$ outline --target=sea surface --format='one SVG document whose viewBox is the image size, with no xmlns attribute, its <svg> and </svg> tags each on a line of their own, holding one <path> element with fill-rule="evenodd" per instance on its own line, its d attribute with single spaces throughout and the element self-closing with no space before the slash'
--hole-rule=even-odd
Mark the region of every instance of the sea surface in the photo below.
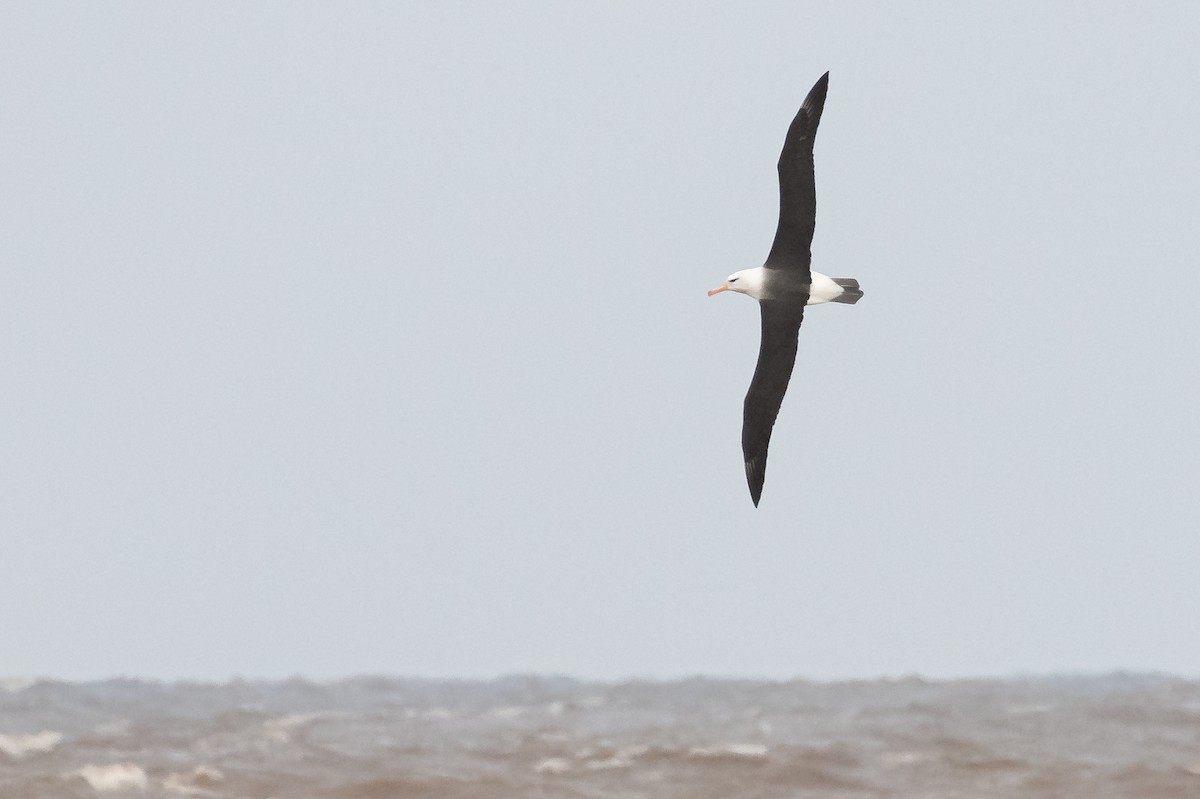
<svg viewBox="0 0 1200 799">
<path fill-rule="evenodd" d="M 121 679 L 88 683 L 0 680 L 0 798 L 55 799 L 59 797 L 207 797 L 359 799 L 557 797 L 604 799 L 651 797 L 798 797 L 868 798 L 1105 797 L 1200 797 L 1200 681 L 1153 675 L 1116 674 L 967 681 L 892 680 L 833 682 L 696 679 L 599 683 L 555 677 L 518 676 L 478 682 L 380 678 L 317 682 L 300 679 L 273 682 L 165 683 Z"/>
</svg>

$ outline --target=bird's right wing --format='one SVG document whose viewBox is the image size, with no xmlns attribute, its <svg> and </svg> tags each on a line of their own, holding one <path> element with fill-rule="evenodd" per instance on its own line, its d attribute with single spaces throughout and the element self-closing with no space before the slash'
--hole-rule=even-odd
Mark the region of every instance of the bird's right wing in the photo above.
<svg viewBox="0 0 1200 799">
<path fill-rule="evenodd" d="M 746 474 L 749 488 L 755 507 L 759 504 L 764 482 L 768 446 L 773 426 L 789 383 L 797 352 L 798 333 L 802 320 L 806 297 L 801 296 L 798 301 L 785 302 L 766 300 L 760 302 L 762 328 L 759 355 L 755 372 L 744 402 L 742 441 Z"/>
</svg>

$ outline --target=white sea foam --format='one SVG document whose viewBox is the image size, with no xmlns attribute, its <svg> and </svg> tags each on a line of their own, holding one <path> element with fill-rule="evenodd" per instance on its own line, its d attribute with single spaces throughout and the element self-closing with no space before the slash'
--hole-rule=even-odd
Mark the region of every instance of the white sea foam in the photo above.
<svg viewBox="0 0 1200 799">
<path fill-rule="evenodd" d="M 77 772 L 94 790 L 102 792 L 132 789 L 145 790 L 148 782 L 146 774 L 143 769 L 131 763 L 126 762 L 107 765 L 98 765 L 88 764 Z"/>
<path fill-rule="evenodd" d="M 20 759 L 30 755 L 48 752 L 54 749 L 63 739 L 63 735 L 57 732 L 49 731 L 43 731 L 39 733 L 19 735 L 0 735 L 0 751 L 16 759 Z"/>
<path fill-rule="evenodd" d="M 425 710 L 420 710 L 413 708 L 406 708 L 403 712 L 405 718 L 409 719 L 442 720 L 457 718 L 460 714 L 441 707 L 435 707 Z"/>
<path fill-rule="evenodd" d="M 931 760 L 933 757 L 930 753 L 911 751 L 901 751 L 897 752 L 884 752 L 880 757 L 880 762 L 886 766 L 891 767 L 907 765 L 924 762 Z"/>
<path fill-rule="evenodd" d="M 560 716 L 565 712 L 566 706 L 562 701 L 553 701 L 541 706 L 517 705 L 496 707 L 490 710 L 490 715 L 496 718 L 507 719 L 515 718 L 542 711 L 552 716 Z"/>
<path fill-rule="evenodd" d="M 607 758 L 601 759 L 588 760 L 584 762 L 584 767 L 590 770 L 602 770 L 631 767 L 634 764 L 632 759 L 621 757 L 618 754 Z"/>
<path fill-rule="evenodd" d="M 618 748 L 614 751 L 607 750 L 608 756 L 601 756 L 606 750 L 602 748 L 599 752 L 589 747 L 583 748 L 576 752 L 576 758 L 581 761 L 586 769 L 593 770 L 603 770 L 621 768 L 627 768 L 633 766 L 636 759 L 641 757 L 649 751 L 649 746 L 637 744 Z"/>
<path fill-rule="evenodd" d="M 263 727 L 268 739 L 278 743 L 288 743 L 292 738 L 293 732 L 317 718 L 319 714 L 311 713 L 296 713 L 263 722 Z"/>
<path fill-rule="evenodd" d="M 688 753 L 690 757 L 705 758 L 732 758 L 756 760 L 766 759 L 768 751 L 767 746 L 761 744 L 739 743 L 734 743 L 711 747 L 692 747 Z"/>
<path fill-rule="evenodd" d="M 117 737 L 130 735 L 132 727 L 132 722 L 128 719 L 118 719 L 99 724 L 95 726 L 94 731 L 100 735 Z"/>
<path fill-rule="evenodd" d="M 163 780 L 163 787 L 169 791 L 188 796 L 218 796 L 217 792 L 210 789 L 224 781 L 224 774 L 217 769 L 204 766 L 198 766 L 189 773 L 184 774 L 172 772 Z"/>
<path fill-rule="evenodd" d="M 571 766 L 567 759 L 556 757 L 543 759 L 534 767 L 534 771 L 538 773 L 553 774 L 563 774 L 570 770 Z"/>
</svg>

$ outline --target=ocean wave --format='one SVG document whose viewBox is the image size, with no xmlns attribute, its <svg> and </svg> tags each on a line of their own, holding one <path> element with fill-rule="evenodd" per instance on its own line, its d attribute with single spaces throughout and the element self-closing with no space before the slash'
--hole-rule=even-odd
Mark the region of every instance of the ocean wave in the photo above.
<svg viewBox="0 0 1200 799">
<path fill-rule="evenodd" d="M 1167 799 L 1200 795 L 1200 757 L 1194 723 L 1200 700 L 1200 681 L 1070 678 L 943 682 L 915 680 L 838 683 L 697 680 L 606 684 L 526 677 L 487 682 L 369 679 L 328 682 L 159 683 L 119 680 L 77 684 L 45 680 L 16 692 L 0 690 L 0 795 L 7 799 L 84 799 L 97 796 L 200 799 L 315 797 L 322 799 L 524 799 L 533 796 L 623 799 L 627 797 L 753 795 L 758 799 L 792 799 L 799 796 L 1055 797 L 1092 796 Z"/>
<path fill-rule="evenodd" d="M 262 726 L 267 739 L 276 743 L 287 743 L 291 741 L 295 733 L 319 717 L 317 713 L 294 713 L 277 718 L 270 719 L 264 722 Z"/>
<path fill-rule="evenodd" d="M 688 756 L 693 758 L 738 760 L 747 761 L 757 761 L 766 760 L 768 753 L 768 747 L 762 744 L 742 743 L 731 743 L 713 746 L 694 746 L 689 749 Z"/>
<path fill-rule="evenodd" d="M 10 735 L 0 735 L 0 751 L 15 759 L 20 759 L 35 754 L 50 752 L 65 738 L 61 733 L 52 731 L 43 731 L 38 733 Z"/>
<path fill-rule="evenodd" d="M 163 788 L 170 792 L 187 796 L 206 797 L 220 796 L 218 789 L 225 780 L 224 774 L 219 770 L 205 766 L 197 766 L 189 773 L 170 772 L 163 781 Z"/>
<path fill-rule="evenodd" d="M 92 789 L 101 792 L 113 792 L 131 789 L 145 790 L 148 785 L 148 779 L 144 770 L 135 764 L 125 762 L 106 765 L 97 765 L 89 764 L 75 772 L 86 781 Z"/>
</svg>

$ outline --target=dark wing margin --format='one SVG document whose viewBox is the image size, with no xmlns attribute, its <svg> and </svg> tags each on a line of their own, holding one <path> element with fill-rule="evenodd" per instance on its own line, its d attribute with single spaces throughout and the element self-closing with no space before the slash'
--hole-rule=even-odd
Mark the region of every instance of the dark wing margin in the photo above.
<svg viewBox="0 0 1200 799">
<path fill-rule="evenodd" d="M 789 128 L 778 164 L 780 191 L 780 212 L 775 238 L 765 266 L 769 268 L 795 270 L 808 270 L 811 260 L 810 247 L 815 227 L 816 201 L 813 147 L 827 92 L 829 72 L 826 72 L 813 86 Z"/>
<path fill-rule="evenodd" d="M 773 427 L 789 382 L 797 353 L 798 331 L 802 321 L 806 296 L 797 301 L 784 302 L 768 300 L 760 301 L 762 327 L 760 349 L 756 369 L 744 402 L 742 442 L 747 480 L 754 506 L 758 506 L 764 484 L 768 445 Z"/>
</svg>

